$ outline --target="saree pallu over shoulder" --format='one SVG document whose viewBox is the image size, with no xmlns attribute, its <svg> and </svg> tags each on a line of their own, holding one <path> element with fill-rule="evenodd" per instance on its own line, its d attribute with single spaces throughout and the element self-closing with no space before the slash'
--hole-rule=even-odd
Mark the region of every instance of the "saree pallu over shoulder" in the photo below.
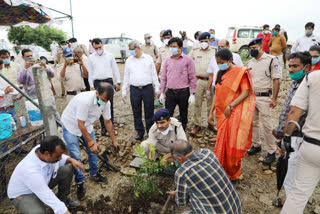
<svg viewBox="0 0 320 214">
<path fill-rule="evenodd" d="M 250 148 L 252 140 L 252 124 L 256 101 L 252 85 L 252 78 L 249 69 L 244 67 L 236 66 L 225 74 L 223 77 L 222 84 L 217 86 L 216 95 L 216 110 L 218 133 L 214 151 L 220 163 L 224 168 L 231 180 L 238 179 L 241 174 L 241 160 L 245 155 L 246 150 Z M 242 82 L 243 77 L 247 77 L 249 84 L 249 96 L 237 106 L 233 108 L 228 119 L 224 115 L 224 109 L 235 99 L 241 94 L 241 87 L 243 87 L 244 81 Z"/>
</svg>

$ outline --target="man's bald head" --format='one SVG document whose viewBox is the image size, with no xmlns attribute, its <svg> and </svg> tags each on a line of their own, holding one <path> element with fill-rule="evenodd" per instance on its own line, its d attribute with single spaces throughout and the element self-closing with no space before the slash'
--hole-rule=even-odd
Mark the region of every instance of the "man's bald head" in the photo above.
<svg viewBox="0 0 320 214">
<path fill-rule="evenodd" d="M 229 44 L 228 40 L 224 39 L 220 39 L 222 40 L 219 40 L 218 45 L 218 49 L 226 48 L 230 48 L 230 44 Z"/>
<path fill-rule="evenodd" d="M 179 139 L 175 141 L 171 149 L 171 153 L 173 157 L 185 157 L 185 156 L 193 151 L 193 149 L 190 143 L 187 141 L 180 139 Z"/>
</svg>

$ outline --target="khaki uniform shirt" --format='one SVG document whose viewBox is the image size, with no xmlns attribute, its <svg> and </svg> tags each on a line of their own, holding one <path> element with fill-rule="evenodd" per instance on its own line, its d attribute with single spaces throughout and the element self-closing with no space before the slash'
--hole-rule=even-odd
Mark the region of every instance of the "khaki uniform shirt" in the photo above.
<svg viewBox="0 0 320 214">
<path fill-rule="evenodd" d="M 63 57 L 63 49 L 61 48 L 60 47 L 57 51 L 56 56 L 55 54 L 55 59 L 54 59 L 57 64 L 64 64 L 65 61 Z"/>
<path fill-rule="evenodd" d="M 157 64 L 161 64 L 161 69 L 162 71 L 162 66 L 166 59 L 172 55 L 168 46 L 162 46 L 164 47 L 160 47 L 159 50 L 159 56 L 156 62 Z"/>
<path fill-rule="evenodd" d="M 306 121 L 303 127 L 302 131 L 305 136 L 319 140 L 320 140 L 320 113 L 319 109 L 320 103 L 319 95 L 320 87 L 320 70 L 316 70 L 318 71 L 313 71 L 304 78 L 296 92 L 291 102 L 291 106 L 295 106 L 299 108 L 304 110 L 308 110 L 308 115 L 307 113 Z"/>
<path fill-rule="evenodd" d="M 187 141 L 187 138 L 182 126 L 182 124 L 175 118 L 171 117 L 171 122 L 169 125 L 169 133 L 166 135 L 162 135 L 161 131 L 157 128 L 156 123 L 153 124 L 149 131 L 149 136 L 148 140 L 152 141 L 150 142 L 155 142 L 155 147 L 157 152 L 162 153 L 169 153 L 174 141 L 178 139 L 182 139 Z"/>
<path fill-rule="evenodd" d="M 60 77 L 62 76 L 59 76 L 61 80 L 64 83 L 65 89 L 67 92 L 84 90 L 85 88 L 85 83 L 84 85 L 82 70 L 80 69 L 80 65 L 76 63 L 69 65 L 66 68 L 65 77 L 63 78 Z M 63 68 L 63 66 L 62 65 L 60 72 L 60 74 Z"/>
<path fill-rule="evenodd" d="M 17 85 L 20 85 L 17 80 L 17 72 L 20 66 L 20 65 L 16 63 L 11 61 L 9 67 L 6 67 L 3 63 L 3 68 L 2 70 L 4 75 L 12 82 Z"/>
<path fill-rule="evenodd" d="M 211 59 L 215 56 L 216 50 L 215 48 L 211 47 L 209 47 L 208 50 L 204 51 L 200 48 L 193 50 L 192 51 L 189 55 L 193 60 L 195 64 L 196 74 L 196 76 L 207 78 L 209 77 L 209 73 L 207 72 Z"/>
<path fill-rule="evenodd" d="M 252 80 L 253 86 L 255 92 L 268 92 L 268 90 L 273 88 L 273 79 L 280 79 L 280 75 L 279 66 L 278 60 L 273 56 L 263 53 L 263 55 L 257 60 L 254 58 L 248 61 L 248 65 L 247 66 L 250 70 L 252 76 Z M 273 60 L 271 66 L 270 65 L 272 58 Z M 270 72 L 269 66 L 271 68 L 271 73 Z"/>
<path fill-rule="evenodd" d="M 152 44 L 148 45 L 144 44 L 143 46 L 142 44 L 141 50 L 145 53 L 151 56 L 152 56 L 154 62 L 155 64 L 158 56 L 158 49 L 156 45 Z"/>
</svg>

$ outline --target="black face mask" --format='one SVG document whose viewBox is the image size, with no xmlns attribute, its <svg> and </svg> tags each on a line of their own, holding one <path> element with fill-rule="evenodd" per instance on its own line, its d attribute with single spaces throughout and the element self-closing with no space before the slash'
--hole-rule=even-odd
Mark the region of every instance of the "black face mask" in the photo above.
<svg viewBox="0 0 320 214">
<path fill-rule="evenodd" d="M 250 55 L 253 57 L 257 57 L 259 54 L 259 50 L 250 50 Z"/>
</svg>

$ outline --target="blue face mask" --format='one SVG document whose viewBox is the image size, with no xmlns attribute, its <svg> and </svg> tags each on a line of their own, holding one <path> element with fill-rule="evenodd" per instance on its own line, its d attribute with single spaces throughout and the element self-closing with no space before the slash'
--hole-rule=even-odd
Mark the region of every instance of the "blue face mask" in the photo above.
<svg viewBox="0 0 320 214">
<path fill-rule="evenodd" d="M 316 58 L 312 58 L 312 65 L 313 65 L 317 64 L 320 60 L 320 57 Z"/>
<path fill-rule="evenodd" d="M 33 60 L 34 62 L 34 58 L 33 57 L 31 58 L 25 58 L 25 61 Z"/>
<path fill-rule="evenodd" d="M 312 35 L 313 31 L 309 29 L 307 30 L 305 30 L 305 34 L 308 36 Z"/>
<path fill-rule="evenodd" d="M 72 55 L 71 57 L 66 57 L 66 60 L 72 60 L 73 59 Z"/>
<path fill-rule="evenodd" d="M 3 63 L 7 65 L 10 64 L 11 59 L 10 61 L 10 59 L 5 59 L 4 58 Z"/>
<path fill-rule="evenodd" d="M 303 69 L 295 73 L 289 73 L 289 75 L 292 80 L 296 80 L 297 81 L 301 79 L 305 76 L 306 73 L 304 71 L 305 68 L 303 68 Z"/>
<path fill-rule="evenodd" d="M 135 50 L 134 50 L 129 50 L 130 56 L 131 54 L 134 58 L 137 54 Z"/>
<path fill-rule="evenodd" d="M 178 48 L 170 48 L 170 51 L 172 55 L 176 55 L 180 52 L 178 52 Z"/>
<path fill-rule="evenodd" d="M 149 39 L 148 38 L 147 43 L 151 43 L 151 40 Z"/>
<path fill-rule="evenodd" d="M 216 36 L 214 34 L 210 34 L 210 39 L 214 38 Z"/>
<path fill-rule="evenodd" d="M 176 160 L 175 159 L 175 164 L 177 167 L 181 167 L 181 164 Z"/>
<path fill-rule="evenodd" d="M 223 63 L 225 64 L 218 65 L 219 70 L 223 70 L 221 71 L 226 70 L 229 68 L 229 67 L 227 63 Z"/>
<path fill-rule="evenodd" d="M 98 98 L 97 99 L 97 103 L 100 105 L 107 105 L 105 104 L 107 103 L 102 100 Z"/>
</svg>

